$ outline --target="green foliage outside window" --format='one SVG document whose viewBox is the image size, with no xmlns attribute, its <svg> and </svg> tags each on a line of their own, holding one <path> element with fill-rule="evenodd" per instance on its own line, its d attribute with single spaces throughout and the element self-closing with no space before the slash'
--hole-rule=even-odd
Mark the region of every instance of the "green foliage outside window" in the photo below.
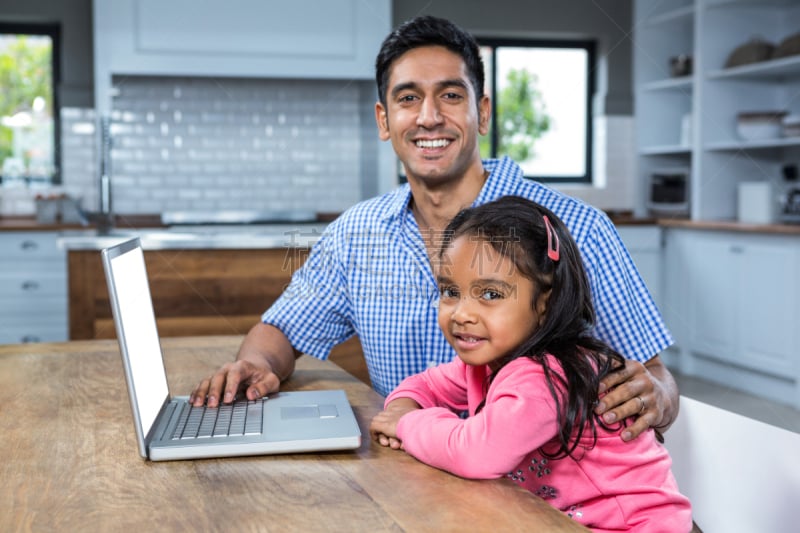
<svg viewBox="0 0 800 533">
<path fill-rule="evenodd" d="M 537 76 L 525 69 L 513 69 L 508 72 L 505 87 L 498 92 L 496 107 L 496 123 L 491 127 L 498 128 L 498 140 L 497 155 L 510 155 L 516 162 L 523 162 L 535 157 L 534 147 L 536 139 L 540 138 L 550 127 L 550 118 L 547 113 L 545 103 L 540 92 L 537 88 Z M 490 140 L 488 136 L 481 138 L 480 145 L 481 154 L 485 157 L 490 153 Z"/>
<path fill-rule="evenodd" d="M 0 110 L 0 117 L 11 117 L 19 112 L 32 110 L 34 100 L 38 97 L 43 98 L 45 105 L 44 113 L 51 117 L 53 116 L 52 73 L 52 47 L 49 41 L 21 35 L 13 39 L 8 46 L 0 48 Z M 5 126 L 0 126 L 0 162 L 13 155 L 13 129 Z"/>
</svg>

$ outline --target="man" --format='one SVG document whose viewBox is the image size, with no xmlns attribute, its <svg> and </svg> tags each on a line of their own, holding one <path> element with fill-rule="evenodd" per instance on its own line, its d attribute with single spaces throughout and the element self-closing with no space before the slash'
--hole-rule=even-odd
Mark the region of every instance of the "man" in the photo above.
<svg viewBox="0 0 800 533">
<path fill-rule="evenodd" d="M 239 389 L 251 400 L 278 390 L 281 381 L 289 377 L 301 352 L 325 359 L 332 346 L 358 333 L 374 389 L 386 396 L 404 377 L 455 357 L 437 325 L 437 288 L 430 258 L 436 254 L 437 236 L 460 209 L 514 193 L 549 207 L 566 223 L 579 246 L 590 280 L 597 317 L 596 334 L 628 358 L 625 369 L 604 381 L 597 410 L 609 422 L 638 414 L 621 438 L 629 441 L 650 426 L 666 430 L 678 413 L 678 387 L 656 354 L 673 342 L 611 222 L 598 210 L 523 177 L 521 169 L 509 158 L 481 161 L 477 137 L 488 132 L 491 105 L 484 91 L 484 71 L 477 44 L 470 35 L 446 20 L 422 16 L 407 22 L 386 38 L 376 59 L 376 77 L 380 100 L 374 107 L 381 140 L 390 141 L 407 174 L 408 184 L 390 193 L 355 205 L 330 225 L 286 290 L 247 335 L 234 362 L 226 364 L 192 391 L 193 404 L 231 402 Z"/>
</svg>

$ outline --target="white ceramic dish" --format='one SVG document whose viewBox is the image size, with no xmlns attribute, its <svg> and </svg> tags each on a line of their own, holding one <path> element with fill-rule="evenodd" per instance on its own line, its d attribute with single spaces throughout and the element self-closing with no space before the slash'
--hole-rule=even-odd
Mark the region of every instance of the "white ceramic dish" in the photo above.
<svg viewBox="0 0 800 533">
<path fill-rule="evenodd" d="M 772 122 L 758 123 L 751 122 L 747 123 L 741 123 L 737 124 L 737 133 L 743 140 L 752 141 L 779 138 L 782 132 L 782 126 L 780 122 Z"/>
<path fill-rule="evenodd" d="M 750 141 L 773 139 L 780 138 L 783 130 L 783 118 L 788 114 L 783 111 L 767 111 L 765 112 L 758 112 L 740 113 L 737 117 L 737 133 L 743 140 Z"/>
<path fill-rule="evenodd" d="M 800 136 L 800 115 L 795 114 L 784 117 L 782 122 L 783 130 L 782 132 L 784 137 L 793 137 Z"/>
</svg>

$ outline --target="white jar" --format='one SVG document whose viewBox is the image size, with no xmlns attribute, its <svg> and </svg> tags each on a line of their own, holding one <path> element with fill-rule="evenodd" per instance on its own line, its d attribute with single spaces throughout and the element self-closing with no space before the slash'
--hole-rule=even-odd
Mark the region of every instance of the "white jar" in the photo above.
<svg viewBox="0 0 800 533">
<path fill-rule="evenodd" d="M 774 222 L 777 209 L 777 200 L 770 182 L 741 182 L 738 187 L 738 221 L 743 223 L 758 224 L 769 224 Z"/>
</svg>

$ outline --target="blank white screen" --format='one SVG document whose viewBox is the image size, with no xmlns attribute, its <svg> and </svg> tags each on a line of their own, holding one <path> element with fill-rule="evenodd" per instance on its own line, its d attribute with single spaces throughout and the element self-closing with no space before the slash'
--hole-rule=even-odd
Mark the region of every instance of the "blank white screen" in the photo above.
<svg viewBox="0 0 800 533">
<path fill-rule="evenodd" d="M 118 300 L 119 319 L 125 336 L 120 341 L 125 343 L 135 392 L 135 397 L 144 436 L 148 434 L 168 393 L 168 386 L 160 346 L 142 249 L 138 247 L 111 260 L 111 269 Z"/>
</svg>

